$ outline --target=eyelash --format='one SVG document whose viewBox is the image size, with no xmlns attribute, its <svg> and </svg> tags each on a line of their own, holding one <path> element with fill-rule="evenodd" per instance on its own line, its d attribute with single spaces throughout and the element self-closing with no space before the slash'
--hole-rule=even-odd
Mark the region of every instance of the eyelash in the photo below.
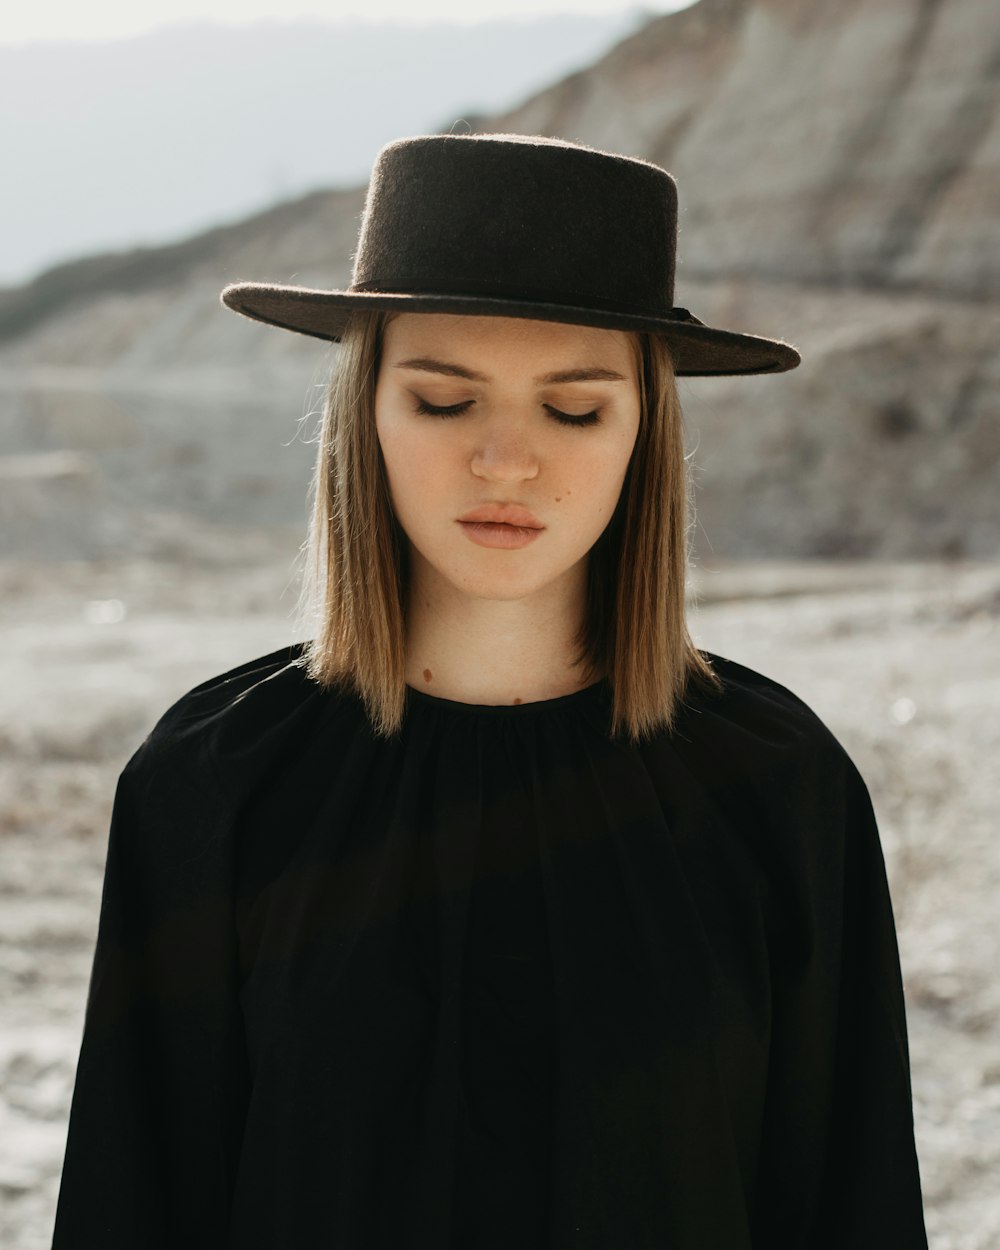
<svg viewBox="0 0 1000 1250">
<path fill-rule="evenodd" d="M 453 405 L 441 407 L 435 406 L 422 399 L 417 400 L 417 412 L 421 414 L 436 416 L 444 418 L 459 416 L 471 406 L 472 400 Z M 581 427 L 597 424 L 599 420 L 599 414 L 597 410 L 575 416 L 564 413 L 549 405 L 543 405 L 546 409 L 556 420 L 565 425 Z"/>
</svg>

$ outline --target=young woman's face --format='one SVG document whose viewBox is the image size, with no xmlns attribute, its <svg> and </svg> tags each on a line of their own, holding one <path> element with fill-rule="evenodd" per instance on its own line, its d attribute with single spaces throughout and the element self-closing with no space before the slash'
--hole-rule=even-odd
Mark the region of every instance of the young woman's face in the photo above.
<svg viewBox="0 0 1000 1250">
<path fill-rule="evenodd" d="M 640 424 L 639 363 L 633 337 L 624 332 L 510 318 L 402 313 L 386 325 L 375 398 L 376 424 L 396 517 L 410 541 L 414 572 L 440 577 L 464 593 L 489 599 L 523 597 L 582 570 L 579 566 L 610 521 L 618 500 Z M 537 530 L 463 523 L 464 516 L 486 505 L 504 505 L 528 511 Z"/>
</svg>

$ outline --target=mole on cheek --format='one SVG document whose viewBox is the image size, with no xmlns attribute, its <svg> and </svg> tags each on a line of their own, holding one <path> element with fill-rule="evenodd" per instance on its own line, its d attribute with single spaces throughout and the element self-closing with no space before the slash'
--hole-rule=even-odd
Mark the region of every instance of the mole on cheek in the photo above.
<svg viewBox="0 0 1000 1250">
<path fill-rule="evenodd" d="M 521 698 L 516 698 L 512 701 L 515 705 L 519 704 L 522 702 Z"/>
<path fill-rule="evenodd" d="M 424 681 L 429 683 L 432 679 L 432 673 L 430 669 L 424 668 L 423 673 Z"/>
</svg>

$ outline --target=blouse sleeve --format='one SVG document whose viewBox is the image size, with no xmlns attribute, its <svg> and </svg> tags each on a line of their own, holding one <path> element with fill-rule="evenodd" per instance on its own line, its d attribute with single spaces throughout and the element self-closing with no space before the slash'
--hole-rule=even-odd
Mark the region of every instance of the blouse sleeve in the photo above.
<svg viewBox="0 0 1000 1250">
<path fill-rule="evenodd" d="M 55 1224 L 53 1250 L 194 1248 L 224 1245 L 246 1106 L 248 1079 L 239 1005 L 231 884 L 231 819 L 228 804 L 216 781 L 207 747 L 154 731 L 125 767 L 117 786 L 110 831 L 100 917 Z"/>
<path fill-rule="evenodd" d="M 926 1250 L 919 1170 L 915 1148 L 904 997 L 892 907 L 876 821 L 867 787 L 847 755 L 839 752 L 839 768 L 824 757 L 815 774 L 801 777 L 795 819 L 787 821 L 794 864 L 794 918 L 773 960 L 773 1031 L 761 1171 L 756 1196 L 755 1245 L 807 1250 Z"/>
</svg>

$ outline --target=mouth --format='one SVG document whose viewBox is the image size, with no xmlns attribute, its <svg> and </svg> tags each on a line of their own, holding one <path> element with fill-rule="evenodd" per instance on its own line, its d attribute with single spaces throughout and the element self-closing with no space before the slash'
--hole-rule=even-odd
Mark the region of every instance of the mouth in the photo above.
<svg viewBox="0 0 1000 1250">
<path fill-rule="evenodd" d="M 528 510 L 520 506 L 509 504 L 488 504 L 472 510 L 459 519 L 461 523 L 486 524 L 538 531 L 545 528 L 539 520 Z"/>
<path fill-rule="evenodd" d="M 538 538 L 544 527 L 520 526 L 505 522 L 477 521 L 459 521 L 468 538 L 478 545 L 501 548 L 513 548 L 522 547 Z"/>
</svg>

